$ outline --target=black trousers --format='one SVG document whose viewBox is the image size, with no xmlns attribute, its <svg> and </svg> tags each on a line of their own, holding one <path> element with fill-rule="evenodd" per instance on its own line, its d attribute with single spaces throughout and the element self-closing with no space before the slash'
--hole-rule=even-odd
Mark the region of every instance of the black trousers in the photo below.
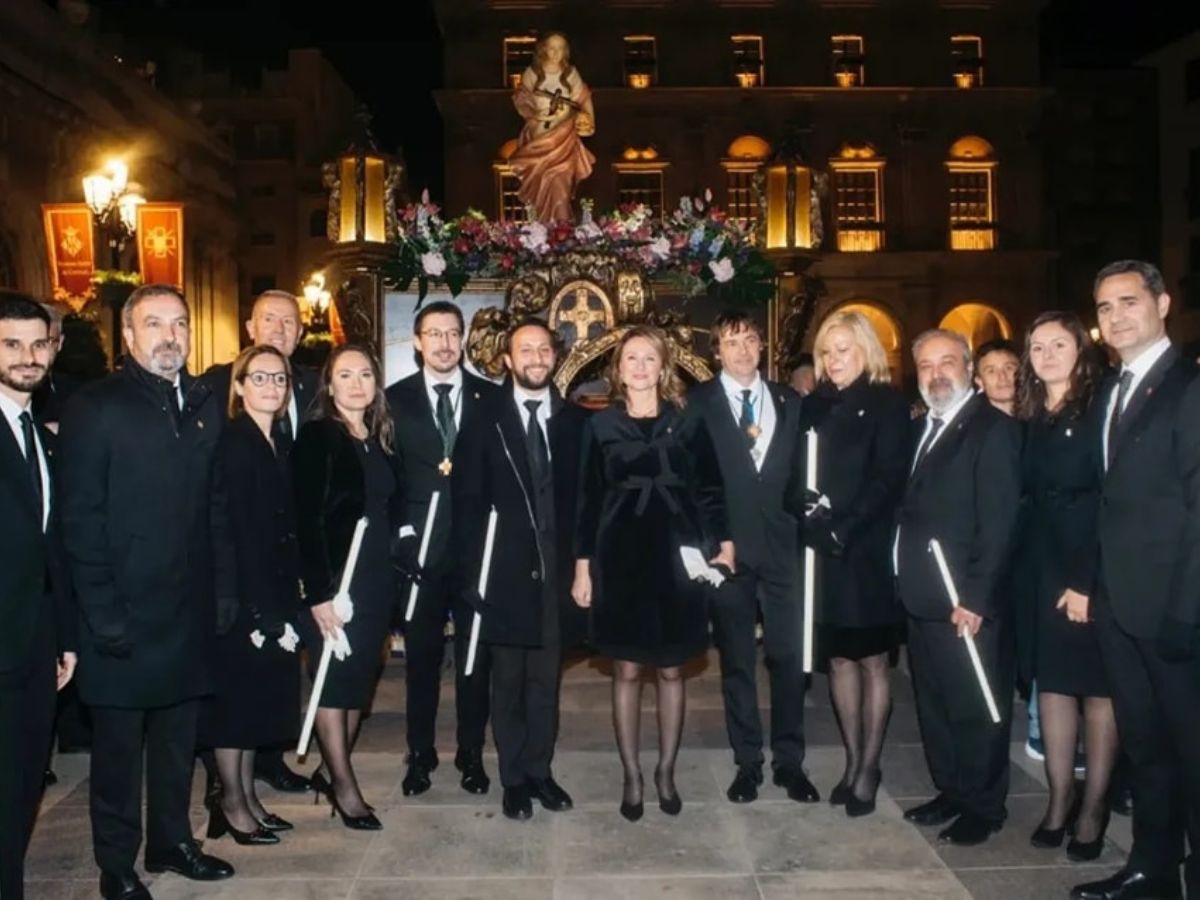
<svg viewBox="0 0 1200 900">
<path fill-rule="evenodd" d="M 90 805 L 95 859 L 101 870 L 117 874 L 132 872 L 142 838 L 141 815 L 143 767 L 146 786 L 146 852 L 162 852 L 192 838 L 188 814 L 194 761 L 199 701 L 189 700 L 173 706 L 154 709 L 92 707 L 93 737 L 90 776 Z"/>
<path fill-rule="evenodd" d="M 0 675 L 0 896 L 5 900 L 23 899 L 24 860 L 36 818 L 50 749 L 56 703 L 56 652 L 51 601 L 46 599 L 37 629 L 29 663 L 22 668 Z"/>
<path fill-rule="evenodd" d="M 1132 847 L 1128 861 L 1131 868 L 1159 875 L 1174 875 L 1184 855 L 1185 831 L 1192 851 L 1186 867 L 1188 896 L 1200 896 L 1200 658 L 1177 663 L 1161 659 L 1152 640 L 1131 636 L 1117 622 L 1102 588 L 1098 594 L 1094 615 L 1101 652 L 1111 685 L 1120 741 L 1130 763 L 1130 779 L 1134 798 Z"/>
<path fill-rule="evenodd" d="M 1011 624 L 1007 619 L 986 621 L 974 639 L 1001 717 L 1001 724 L 993 724 L 968 655 L 967 647 L 950 621 L 908 618 L 908 647 L 920 730 L 930 774 L 938 791 L 961 808 L 996 824 L 1007 818 L 1005 804 L 1009 782 L 1009 742 L 1014 681 L 1015 647 Z"/>
<path fill-rule="evenodd" d="M 492 727 L 498 754 L 501 783 L 505 788 L 519 785 L 531 778 L 549 778 L 559 723 L 559 691 L 561 680 L 561 649 L 557 603 L 552 591 L 543 591 L 542 644 L 538 648 L 490 644 L 492 689 Z"/>
<path fill-rule="evenodd" d="M 448 615 L 453 615 L 455 626 L 457 744 L 459 749 L 479 751 L 484 744 L 489 711 L 488 685 L 490 667 L 488 649 L 482 642 L 478 647 L 474 675 L 467 679 L 464 674 L 473 610 L 454 593 L 449 573 L 429 573 L 421 583 L 413 620 L 405 624 L 407 715 L 407 741 L 409 751 L 415 753 L 435 748 L 436 723 L 441 683 L 441 672 L 444 656 L 444 631 Z M 401 592 L 401 610 L 408 605 L 408 588 Z"/>
<path fill-rule="evenodd" d="M 773 767 L 800 765 L 805 757 L 804 702 L 806 679 L 803 670 L 803 611 L 794 576 L 786 570 L 764 569 L 760 572 L 742 569 L 736 576 L 711 593 L 711 612 L 720 662 L 727 731 L 737 765 L 762 766 L 764 741 L 756 688 L 756 650 L 755 630 L 760 607 L 763 621 L 764 653 L 771 693 L 771 743 Z"/>
</svg>

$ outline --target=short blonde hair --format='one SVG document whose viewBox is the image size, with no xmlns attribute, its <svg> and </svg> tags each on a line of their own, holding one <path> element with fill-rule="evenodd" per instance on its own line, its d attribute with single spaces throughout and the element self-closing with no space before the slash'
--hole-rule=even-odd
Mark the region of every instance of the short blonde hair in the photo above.
<svg viewBox="0 0 1200 900">
<path fill-rule="evenodd" d="M 821 323 L 813 343 L 813 352 L 815 376 L 819 382 L 825 378 L 824 366 L 821 349 L 830 332 L 835 328 L 845 328 L 851 335 L 852 339 L 864 356 L 864 370 L 867 374 L 870 383 L 888 383 L 892 380 L 886 353 L 869 319 L 860 312 L 852 310 L 834 311 Z"/>
</svg>

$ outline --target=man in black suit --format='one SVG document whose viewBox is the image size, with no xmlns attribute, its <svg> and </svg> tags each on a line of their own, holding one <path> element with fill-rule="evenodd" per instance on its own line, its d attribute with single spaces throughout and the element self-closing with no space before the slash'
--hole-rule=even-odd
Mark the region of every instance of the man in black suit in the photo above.
<svg viewBox="0 0 1200 900">
<path fill-rule="evenodd" d="M 256 297 L 245 329 L 253 346 L 271 345 L 290 359 L 304 333 L 299 303 L 295 295 L 281 290 L 269 290 Z M 319 374 L 312 369 L 292 364 L 292 394 L 287 407 L 287 414 L 276 420 L 273 438 L 280 453 L 288 453 L 300 426 L 311 418 L 312 406 L 319 382 Z M 303 793 L 311 788 L 309 779 L 292 771 L 284 762 L 282 748 L 262 748 L 255 756 L 255 777 L 284 792 Z M 231 387 L 232 362 L 212 365 L 202 376 L 210 385 L 222 412 L 226 410 Z M 210 780 L 210 791 L 215 785 L 216 773 L 209 752 L 203 753 Z"/>
<path fill-rule="evenodd" d="M 47 376 L 52 353 L 48 314 L 31 297 L 0 290 L 0 437 L 0 521 L 4 522 L 5 538 L 0 544 L 0 652 L 0 895 L 6 900 L 23 898 L 23 863 L 36 816 L 50 749 L 56 693 L 70 680 L 75 668 L 74 642 L 64 613 L 69 612 L 69 590 L 57 532 L 57 499 L 50 465 L 49 434 L 33 422 L 31 397 Z"/>
<path fill-rule="evenodd" d="M 198 881 L 230 877 L 232 866 L 202 853 L 193 839 L 188 814 L 200 697 L 210 691 L 204 644 L 213 631 L 209 507 L 211 464 L 223 412 L 209 385 L 188 375 L 184 369 L 190 340 L 188 306 L 180 293 L 170 285 L 146 285 L 133 292 L 122 309 L 123 336 L 129 353 L 120 371 L 83 388 L 72 399 L 62 421 L 60 467 L 63 530 L 80 610 L 80 695 L 91 708 L 94 731 L 90 775 L 90 813 L 103 898 L 145 898 L 150 896 L 133 870 L 142 834 L 141 809 L 144 746 L 147 799 L 145 866 L 149 872 L 173 871 Z"/>
<path fill-rule="evenodd" d="M 557 361 L 553 335 L 542 320 L 532 319 L 518 324 L 510 333 L 504 360 L 511 378 L 489 403 L 488 415 L 477 418 L 463 434 L 455 453 L 454 506 L 454 541 L 464 579 L 464 591 L 481 614 L 481 638 L 489 647 L 492 683 L 492 726 L 498 752 L 504 814 L 511 819 L 529 819 L 534 798 L 550 811 L 570 809 L 573 801 L 550 774 L 558 726 L 562 618 L 573 605 L 569 602 L 577 482 L 584 411 L 564 400 L 550 381 Z M 480 601 L 478 582 L 490 509 L 497 512 L 497 531 L 484 598 Z"/>
<path fill-rule="evenodd" d="M 457 725 L 456 767 L 461 773 L 461 787 L 470 793 L 485 794 L 491 784 L 481 762 L 488 714 L 489 665 L 485 648 L 481 647 L 473 677 L 465 678 L 464 669 L 472 612 L 458 589 L 459 552 L 451 546 L 451 492 L 454 449 L 458 434 L 468 428 L 496 387 L 462 369 L 464 322 L 458 306 L 444 300 L 425 304 L 415 318 L 413 339 L 419 370 L 388 388 L 386 394 L 395 424 L 397 458 L 403 474 L 406 513 L 400 552 L 402 569 L 420 580 L 414 616 L 405 626 L 408 768 L 401 787 L 405 796 L 421 794 L 431 787 L 430 773 L 439 765 L 434 741 L 444 647 L 444 631 L 448 615 L 454 617 Z M 418 573 L 416 555 L 433 492 L 437 491 L 439 500 L 425 564 Z M 407 587 L 401 592 L 400 609 L 405 611 L 409 594 Z"/>
<path fill-rule="evenodd" d="M 1184 865 L 1188 897 L 1200 896 L 1200 513 L 1200 381 L 1194 361 L 1183 357 L 1168 339 L 1164 322 L 1171 305 L 1160 271 L 1149 263 L 1124 259 L 1103 268 L 1096 278 L 1094 296 L 1098 321 L 1105 343 L 1120 355 L 1122 369 L 1097 396 L 1102 432 L 1095 437 L 1105 470 L 1099 519 L 1100 571 L 1093 616 L 1113 696 L 1119 735 L 1130 764 L 1133 795 L 1133 844 L 1126 866 L 1110 878 L 1074 887 L 1071 896 L 1085 900 L 1180 897 L 1178 866 L 1183 859 L 1185 833 L 1192 852 Z"/>
<path fill-rule="evenodd" d="M 909 657 L 926 759 L 939 794 L 933 800 L 905 812 L 905 819 L 924 825 L 952 824 L 938 835 L 941 841 L 967 846 L 984 842 L 1004 823 L 1009 771 L 1008 742 L 1015 657 L 1009 600 L 1002 590 L 1020 503 L 1020 432 L 1018 424 L 971 390 L 971 351 L 965 340 L 953 331 L 933 330 L 919 336 L 913 346 L 919 389 L 930 413 L 915 424 L 919 440 L 899 514 L 894 548 L 900 598 L 908 614 Z M 973 636 L 1002 718 L 1000 724 L 993 724 L 962 638 L 965 633 Z M 929 544 L 935 538 L 940 542 L 962 604 L 954 611 Z"/>
<path fill-rule="evenodd" d="M 745 313 L 731 312 L 718 315 L 711 328 L 713 353 L 722 367 L 718 377 L 691 390 L 688 409 L 704 418 L 717 453 L 739 565 L 735 576 L 714 593 L 712 607 L 714 634 L 720 657 L 726 724 L 738 770 L 726 796 L 739 804 L 756 800 L 763 777 L 763 733 L 757 701 L 755 628 L 761 610 L 766 664 L 770 678 L 772 767 L 776 784 L 786 787 L 790 798 L 802 802 L 817 802 L 820 796 L 804 772 L 804 698 L 806 681 L 802 666 L 802 610 L 798 588 L 798 525 L 783 505 L 798 433 L 801 399 L 785 386 L 766 382 L 759 373 L 764 344 L 758 324 Z"/>
</svg>

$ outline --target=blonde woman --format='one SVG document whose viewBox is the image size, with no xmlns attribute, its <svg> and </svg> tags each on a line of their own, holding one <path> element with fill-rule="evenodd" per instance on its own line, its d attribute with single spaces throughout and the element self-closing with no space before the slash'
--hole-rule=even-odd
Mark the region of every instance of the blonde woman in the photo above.
<svg viewBox="0 0 1200 900">
<path fill-rule="evenodd" d="M 891 706 L 888 665 L 902 614 L 894 596 L 891 548 L 893 513 L 904 491 L 910 447 L 910 422 L 907 404 L 899 391 L 892 386 L 885 352 L 868 318 L 855 311 L 838 311 L 826 318 L 813 341 L 817 388 L 806 400 L 801 430 L 816 429 L 818 437 L 818 491 L 811 495 L 804 490 L 806 440 L 799 441 L 789 505 L 804 520 L 804 542 L 817 552 L 817 650 L 823 667 L 828 666 L 832 699 L 844 742 L 846 761 L 843 777 L 830 794 L 830 803 L 844 806 L 852 818 L 873 812 L 880 778 L 879 762 Z"/>
<path fill-rule="evenodd" d="M 579 606 L 591 609 L 593 639 L 598 651 L 614 659 L 613 691 L 614 727 L 625 776 L 620 813 L 632 822 L 643 814 L 643 781 L 638 755 L 643 667 L 656 670 L 660 757 L 654 778 L 661 810 L 671 816 L 679 813 L 682 803 L 674 783 L 674 769 L 684 722 L 685 696 L 681 665 L 705 651 L 708 641 L 705 595 L 702 585 L 689 579 L 681 560 L 680 547 L 697 547 L 713 564 L 733 571 L 735 562 L 715 453 L 700 416 L 684 415 L 684 388 L 674 368 L 670 346 L 660 329 L 638 326 L 627 332 L 613 352 L 609 375 L 613 404 L 593 417 L 585 428 L 576 549 L 577 564 L 571 595 Z"/>
</svg>

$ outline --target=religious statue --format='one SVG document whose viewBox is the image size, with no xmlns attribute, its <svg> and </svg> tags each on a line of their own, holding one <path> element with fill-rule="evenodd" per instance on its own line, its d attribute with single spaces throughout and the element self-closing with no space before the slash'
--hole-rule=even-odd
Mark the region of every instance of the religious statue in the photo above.
<svg viewBox="0 0 1200 900">
<path fill-rule="evenodd" d="M 514 105 L 525 121 L 516 150 L 509 160 L 515 174 L 520 180 L 519 197 L 541 223 L 573 219 L 571 205 L 577 184 L 591 174 L 596 157 L 583 146 L 581 138 L 595 134 L 595 120 L 590 91 L 576 68 L 571 65 L 568 41 L 561 33 L 551 32 L 538 42 L 532 63 L 525 71 L 514 95 Z"/>
</svg>

